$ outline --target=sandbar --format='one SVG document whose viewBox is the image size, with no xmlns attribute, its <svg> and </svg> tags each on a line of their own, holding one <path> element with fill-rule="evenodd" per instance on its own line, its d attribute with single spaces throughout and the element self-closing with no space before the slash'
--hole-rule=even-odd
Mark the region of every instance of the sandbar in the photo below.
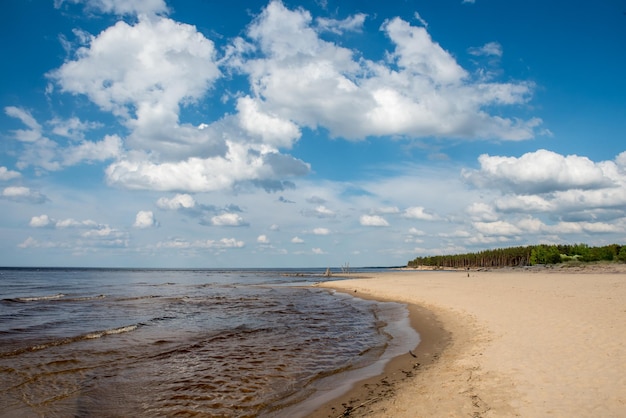
<svg viewBox="0 0 626 418">
<path fill-rule="evenodd" d="M 382 375 L 357 384 L 351 392 L 318 409 L 311 416 L 322 417 L 480 417 L 626 417 L 626 265 L 617 264 L 612 266 L 541 269 L 499 269 L 484 271 L 403 271 L 373 274 L 358 278 L 324 282 L 321 286 L 352 293 L 356 296 L 407 303 L 412 309 L 412 324 L 423 337 L 418 350 L 395 359 Z"/>
</svg>

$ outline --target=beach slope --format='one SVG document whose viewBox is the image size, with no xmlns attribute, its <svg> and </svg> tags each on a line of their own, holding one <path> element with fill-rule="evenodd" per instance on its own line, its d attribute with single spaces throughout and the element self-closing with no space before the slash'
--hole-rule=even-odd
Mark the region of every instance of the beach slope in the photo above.
<svg viewBox="0 0 626 418">
<path fill-rule="evenodd" d="M 434 416 L 469 417 L 622 417 L 626 416 L 626 268 L 619 266 L 609 269 L 561 269 L 472 271 L 468 272 L 435 272 L 413 271 L 377 274 L 364 278 L 324 282 L 323 286 L 363 296 L 404 302 L 421 306 L 434 314 L 451 337 L 436 361 L 396 384 L 393 395 L 373 402 L 362 401 L 368 405 L 353 410 L 349 416 L 402 417 L 429 417 Z"/>
</svg>

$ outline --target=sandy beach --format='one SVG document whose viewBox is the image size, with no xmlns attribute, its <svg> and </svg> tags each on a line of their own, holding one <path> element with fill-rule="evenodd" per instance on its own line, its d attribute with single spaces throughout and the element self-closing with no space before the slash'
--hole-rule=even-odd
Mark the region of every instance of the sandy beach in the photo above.
<svg viewBox="0 0 626 418">
<path fill-rule="evenodd" d="M 398 358 L 387 367 L 384 375 L 357 384 L 351 392 L 315 412 L 312 416 L 355 416 L 384 417 L 622 417 L 626 416 L 626 265 L 613 265 L 609 267 L 592 266 L 573 268 L 477 271 L 465 272 L 406 271 L 373 275 L 361 278 L 327 282 L 321 285 L 364 297 L 405 302 L 412 307 L 412 322 L 423 338 L 418 349 Z"/>
</svg>

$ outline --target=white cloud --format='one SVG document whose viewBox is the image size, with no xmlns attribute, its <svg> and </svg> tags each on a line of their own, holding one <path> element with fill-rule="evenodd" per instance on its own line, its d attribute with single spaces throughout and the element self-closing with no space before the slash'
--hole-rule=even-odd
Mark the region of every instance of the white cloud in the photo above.
<svg viewBox="0 0 626 418">
<path fill-rule="evenodd" d="M 432 214 L 427 212 L 425 208 L 420 206 L 410 207 L 406 209 L 403 214 L 403 217 L 413 219 L 425 220 L 429 221 L 438 219 L 438 217 Z"/>
<path fill-rule="evenodd" d="M 321 205 L 316 207 L 313 211 L 318 217 L 334 217 L 335 215 L 334 211 L 333 211 L 325 206 Z"/>
<path fill-rule="evenodd" d="M 127 233 L 123 231 L 111 227 L 107 225 L 99 225 L 95 228 L 91 229 L 81 233 L 81 237 L 89 239 L 94 240 L 100 244 L 104 245 L 117 246 L 127 246 Z"/>
<path fill-rule="evenodd" d="M 611 166 L 604 164 L 596 164 L 587 158 L 575 155 L 564 156 L 550 151 L 541 149 L 535 152 L 526 153 L 519 158 L 511 157 L 491 156 L 484 154 L 479 157 L 479 162 L 482 167 L 478 170 L 466 170 L 461 174 L 468 182 L 478 187 L 500 188 L 506 192 L 536 194 L 575 189 L 595 189 L 609 187 L 616 184 L 610 175 Z"/>
<path fill-rule="evenodd" d="M 304 240 L 300 238 L 297 236 L 296 236 L 291 239 L 292 244 L 293 243 L 296 244 L 300 244 L 304 243 Z"/>
<path fill-rule="evenodd" d="M 51 121 L 54 134 L 84 141 L 66 148 L 44 136 L 41 126 L 27 111 L 14 107 L 5 108 L 6 113 L 21 120 L 30 129 L 15 132 L 15 138 L 37 144 L 22 155 L 19 168 L 31 165 L 54 171 L 81 162 L 115 160 L 106 170 L 107 183 L 125 188 L 167 191 L 203 192 L 230 189 L 246 181 L 271 191 L 287 188 L 286 178 L 309 174 L 310 165 L 280 151 L 291 148 L 300 137 L 302 127 L 325 127 L 331 135 L 354 139 L 385 135 L 475 138 L 523 139 L 533 137 L 540 120 L 509 119 L 489 115 L 485 108 L 526 103 L 533 91 L 530 83 L 473 83 L 451 54 L 432 39 L 424 27 L 414 27 L 400 18 L 387 20 L 381 28 L 393 45 L 386 62 L 369 60 L 339 44 L 320 39 L 319 32 L 359 32 L 367 17 L 360 13 L 342 20 L 315 19 L 304 9 L 289 10 L 279 1 L 272 1 L 248 27 L 246 38 L 237 38 L 224 48 L 224 56 L 220 59 L 213 43 L 194 27 L 162 16 L 168 12 L 164 1 L 85 0 L 88 9 L 108 13 L 139 16 L 133 25 L 121 20 L 97 35 L 76 32 L 81 44 L 65 63 L 47 75 L 65 93 L 84 95 L 103 111 L 112 112 L 130 133 L 124 138 L 109 135 L 97 143 L 82 140 L 83 132 L 96 126 L 75 118 Z M 236 113 L 193 125 L 181 122 L 181 109 L 200 103 L 223 72 L 239 72 L 249 79 L 250 91 L 231 95 L 236 98 Z"/>
<path fill-rule="evenodd" d="M 21 173 L 7 169 L 8 168 L 4 166 L 0 166 L 0 181 L 5 181 L 20 177 Z"/>
<path fill-rule="evenodd" d="M 38 228 L 50 226 L 52 222 L 48 215 L 44 214 L 43 215 L 37 216 L 33 216 L 30 221 L 29 224 L 31 227 Z"/>
<path fill-rule="evenodd" d="M 66 148 L 62 153 L 64 166 L 71 166 L 83 161 L 104 161 L 119 157 L 122 153 L 122 140 L 116 135 L 107 135 L 101 142 L 82 141 L 80 144 Z"/>
<path fill-rule="evenodd" d="M 246 224 L 243 218 L 237 214 L 233 213 L 223 213 L 225 214 L 218 215 L 211 218 L 211 224 L 215 226 L 225 226 L 234 227 L 246 225 Z"/>
<path fill-rule="evenodd" d="M 36 203 L 43 203 L 48 200 L 46 196 L 42 195 L 40 192 L 31 190 L 30 188 L 21 186 L 13 186 L 4 188 L 0 196 L 0 198 L 11 200 L 19 202 Z"/>
<path fill-rule="evenodd" d="M 264 244 L 269 244 L 270 242 L 269 238 L 265 235 L 259 235 L 257 238 L 257 243 Z"/>
<path fill-rule="evenodd" d="M 24 149 L 19 158 L 18 166 L 22 168 L 30 166 L 40 167 L 46 170 L 54 171 L 83 162 L 103 161 L 118 157 L 122 152 L 122 140 L 116 135 L 106 135 L 102 141 L 98 142 L 83 140 L 77 145 L 71 144 L 63 147 L 53 140 L 45 136 L 42 127 L 28 111 L 15 107 L 6 107 L 5 111 L 7 115 L 20 119 L 30 130 L 13 130 L 14 137 L 24 143 Z M 58 125 L 62 123 L 59 119 L 53 119 L 53 133 Z M 70 135 L 70 132 L 62 131 L 63 135 Z M 73 125 L 81 123 L 74 121 Z"/>
<path fill-rule="evenodd" d="M 547 200 L 546 198 L 536 195 L 508 195 L 495 200 L 495 207 L 499 212 L 532 213 L 552 212 L 557 209 L 555 202 Z"/>
<path fill-rule="evenodd" d="M 65 242 L 40 241 L 30 236 L 26 240 L 16 246 L 21 249 L 34 248 L 42 248 L 46 249 L 51 248 L 56 248 L 71 249 L 71 245 Z"/>
<path fill-rule="evenodd" d="M 73 140 L 84 140 L 84 136 L 86 131 L 101 127 L 102 127 L 102 123 L 92 122 L 84 122 L 75 116 L 68 119 L 54 118 L 48 122 L 52 127 L 52 134 L 72 139 Z"/>
<path fill-rule="evenodd" d="M 328 235 L 330 234 L 330 230 L 326 228 L 319 227 L 314 229 L 313 229 L 312 233 L 315 235 Z"/>
<path fill-rule="evenodd" d="M 317 28 L 321 31 L 328 31 L 337 34 L 341 34 L 345 32 L 361 32 L 367 15 L 362 13 L 359 13 L 341 20 L 326 18 L 316 18 Z"/>
<path fill-rule="evenodd" d="M 203 97 L 211 85 L 220 75 L 216 62 L 214 45 L 192 26 L 164 18 L 140 18 L 134 26 L 121 21 L 92 38 L 89 45 L 79 48 L 75 60 L 65 62 L 61 67 L 48 74 L 65 92 L 85 95 L 103 110 L 108 111 L 121 118 L 132 131 L 126 145 L 132 148 L 170 154 L 174 152 L 188 154 L 198 147 L 207 146 L 209 140 L 200 130 L 180 125 L 178 116 L 181 103 L 190 103 Z"/>
<path fill-rule="evenodd" d="M 13 131 L 15 138 L 20 141 L 25 142 L 35 142 L 41 138 L 42 127 L 31 114 L 30 112 L 20 108 L 12 106 L 9 106 L 4 108 L 6 116 L 7 115 L 18 119 L 30 129 L 26 130 L 17 130 Z"/>
<path fill-rule="evenodd" d="M 385 227 L 389 226 L 389 224 L 383 217 L 376 215 L 362 215 L 360 218 L 360 224 L 364 226 Z"/>
<path fill-rule="evenodd" d="M 159 198 L 157 202 L 157 206 L 162 209 L 172 210 L 185 209 L 189 209 L 195 207 L 196 203 L 194 198 L 188 194 L 178 194 L 170 199 L 165 197 Z"/>
<path fill-rule="evenodd" d="M 144 229 L 156 226 L 157 222 L 152 211 L 139 211 L 136 215 L 135 221 L 133 227 L 140 229 Z"/>
<path fill-rule="evenodd" d="M 493 207 L 483 202 L 473 202 L 466 210 L 466 211 L 472 220 L 479 221 L 485 221 L 489 222 L 497 220 L 498 216 L 495 212 Z"/>
<path fill-rule="evenodd" d="M 264 57 L 248 61 L 241 59 L 236 61 L 239 69 L 249 74 L 254 94 L 253 99 L 263 103 L 262 108 L 276 116 L 312 128 L 323 126 L 334 136 L 340 136 L 350 139 L 362 139 L 371 135 L 444 136 L 466 138 L 493 138 L 515 140 L 532 138 L 536 127 L 541 123 L 538 119 L 521 120 L 489 115 L 485 109 L 494 106 L 526 103 L 532 92 L 532 83 L 473 83 L 466 72 L 456 61 L 453 56 L 432 40 L 425 28 L 412 26 L 400 18 L 390 19 L 381 27 L 396 48 L 387 55 L 392 62 L 388 64 L 355 58 L 353 51 L 320 39 L 311 23 L 311 14 L 303 9 L 289 10 L 280 2 L 273 0 L 251 26 L 247 34 L 254 44 L 258 44 Z"/>
<path fill-rule="evenodd" d="M 46 214 L 38 216 L 33 216 L 28 224 L 32 227 L 38 228 L 43 227 L 55 227 L 59 229 L 74 228 L 99 229 L 107 229 L 107 225 L 101 225 L 92 220 L 87 219 L 81 221 L 71 218 L 60 220 L 56 220 L 50 217 Z"/>
<path fill-rule="evenodd" d="M 292 157 L 272 152 L 262 153 L 243 145 L 228 142 L 228 151 L 225 156 L 204 159 L 192 157 L 182 161 L 159 163 L 155 163 L 140 159 L 134 160 L 128 159 L 115 162 L 105 169 L 108 183 L 112 185 L 120 185 L 130 189 L 144 189 L 166 191 L 173 191 L 184 190 L 191 192 L 203 192 L 227 189 L 239 182 L 257 180 L 261 182 L 279 178 L 306 174 L 309 170 L 309 166 L 303 162 Z"/>
<path fill-rule="evenodd" d="M 246 245 L 243 241 L 232 238 L 223 238 L 219 240 L 204 240 L 188 241 L 180 239 L 176 239 L 157 243 L 156 247 L 158 248 L 173 249 L 211 249 L 220 250 L 232 248 L 242 248 Z"/>
<path fill-rule="evenodd" d="M 482 234 L 489 236 L 516 236 L 521 234 L 522 232 L 519 228 L 512 224 L 508 222 L 504 221 L 495 221 L 493 222 L 474 222 L 473 224 L 474 228 Z"/>
<path fill-rule="evenodd" d="M 474 47 L 469 49 L 469 54 L 477 56 L 494 56 L 501 57 L 503 53 L 501 44 L 497 42 L 490 42 L 480 47 Z"/>
<path fill-rule="evenodd" d="M 57 228 L 94 228 L 94 227 L 98 228 L 100 226 L 96 222 L 88 219 L 88 220 L 79 221 L 72 218 L 62 220 L 54 222 Z"/>
<path fill-rule="evenodd" d="M 255 101 L 249 97 L 238 98 L 237 104 L 238 116 L 241 127 L 245 129 L 249 134 L 258 136 L 262 139 L 264 143 L 278 147 L 291 148 L 293 142 L 301 136 L 298 126 L 290 121 L 262 112 L 259 108 L 259 102 Z"/>
<path fill-rule="evenodd" d="M 320 255 L 326 254 L 326 252 L 320 248 L 316 248 L 318 247 L 312 249 L 313 254 Z"/>
</svg>

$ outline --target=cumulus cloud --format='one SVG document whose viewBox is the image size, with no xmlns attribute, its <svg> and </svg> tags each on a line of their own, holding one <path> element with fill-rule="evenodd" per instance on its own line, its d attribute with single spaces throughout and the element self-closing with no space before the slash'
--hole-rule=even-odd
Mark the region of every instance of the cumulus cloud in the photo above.
<svg viewBox="0 0 626 418">
<path fill-rule="evenodd" d="M 44 214 L 43 215 L 37 216 L 33 216 L 28 224 L 32 227 L 38 228 L 50 226 L 52 222 L 48 215 Z"/>
<path fill-rule="evenodd" d="M 58 228 L 96 228 L 101 227 L 94 221 L 89 219 L 80 221 L 72 218 L 68 218 L 63 220 L 55 221 L 55 226 Z"/>
<path fill-rule="evenodd" d="M 68 218 L 60 220 L 57 220 L 48 216 L 47 213 L 39 216 L 33 216 L 30 221 L 29 225 L 36 228 L 47 227 L 54 227 L 60 229 L 76 228 L 105 230 L 110 229 L 107 225 L 103 225 L 89 219 L 83 220 L 77 220 L 73 218 Z"/>
<path fill-rule="evenodd" d="M 89 39 L 88 44 L 79 48 L 75 53 L 76 59 L 67 61 L 59 68 L 49 73 L 49 77 L 59 85 L 62 92 L 85 95 L 100 108 L 117 116 L 131 131 L 124 144 L 129 148 L 153 153 L 153 158 L 183 158 L 190 155 L 220 155 L 224 149 L 223 138 L 216 137 L 213 131 L 179 123 L 180 105 L 194 103 L 204 96 L 212 84 L 221 74 L 216 62 L 216 54 L 213 42 L 206 38 L 191 25 L 179 23 L 167 18 L 140 18 L 134 26 L 121 21 Z"/>
<path fill-rule="evenodd" d="M 619 154 L 613 161 L 594 162 L 587 158 L 574 155 L 564 156 L 547 150 L 539 150 L 518 157 L 495 157 L 484 155 L 479 158 L 480 170 L 464 170 L 461 175 L 469 184 L 487 190 L 493 190 L 499 194 L 489 202 L 485 201 L 471 204 L 466 210 L 472 220 L 477 234 L 471 241 L 477 243 L 490 243 L 534 234 L 552 237 L 552 241 L 558 242 L 563 234 L 590 235 L 622 231 L 625 224 L 623 209 L 626 205 L 626 171 L 622 160 L 624 153 Z"/>
<path fill-rule="evenodd" d="M 227 155 L 220 157 L 216 157 L 203 159 L 194 157 L 179 161 L 160 163 L 156 163 L 141 159 L 135 160 L 127 159 L 118 161 L 110 165 L 106 170 L 107 182 L 112 185 L 118 185 L 131 189 L 144 189 L 164 191 L 176 191 L 203 192 L 221 190 L 230 188 L 239 182 L 255 180 L 265 180 L 288 175 L 301 175 L 309 172 L 309 166 L 300 160 L 284 155 L 280 155 L 273 152 L 264 153 L 255 151 L 245 146 L 229 142 Z M 277 187 L 281 188 L 285 185 L 281 183 Z"/>
<path fill-rule="evenodd" d="M 495 212 L 493 206 L 486 203 L 480 202 L 475 202 L 470 205 L 466 210 L 466 211 L 471 218 L 476 221 L 494 221 L 498 219 L 498 216 Z"/>
<path fill-rule="evenodd" d="M 303 215 L 308 216 L 320 218 L 332 218 L 336 216 L 335 212 L 332 210 L 323 205 L 320 205 L 312 209 L 302 211 Z"/>
<path fill-rule="evenodd" d="M 189 209 L 194 208 L 196 204 L 195 199 L 191 195 L 187 194 L 177 194 L 177 195 L 169 199 L 165 197 L 159 198 L 157 202 L 157 206 L 162 209 L 171 210 L 185 209 Z"/>
<path fill-rule="evenodd" d="M 300 131 L 297 125 L 288 120 L 282 119 L 276 116 L 262 112 L 259 108 L 259 103 L 248 97 L 239 98 L 237 104 L 238 116 L 241 127 L 245 129 L 250 135 L 259 137 L 265 143 L 279 147 L 290 148 L 294 141 L 300 137 Z"/>
<path fill-rule="evenodd" d="M 6 167 L 4 166 L 0 166 L 0 181 L 5 181 L 17 178 L 21 176 L 22 175 L 18 172 L 10 170 Z"/>
<path fill-rule="evenodd" d="M 314 228 L 312 232 L 315 235 L 328 235 L 330 234 L 330 230 L 326 228 L 318 227 L 319 228 Z"/>
<path fill-rule="evenodd" d="M 277 116 L 311 128 L 324 127 L 334 136 L 352 139 L 362 139 L 371 135 L 442 136 L 465 138 L 493 138 L 515 140 L 532 138 L 541 120 L 510 119 L 489 115 L 485 109 L 495 106 L 521 104 L 529 101 L 533 86 L 529 83 L 473 83 L 468 74 L 456 61 L 453 56 L 432 40 L 425 27 L 415 27 L 400 18 L 389 19 L 381 28 L 395 47 L 388 55 L 390 63 L 381 63 L 355 57 L 353 52 L 336 44 L 322 40 L 313 25 L 310 13 L 304 9 L 289 10 L 280 1 L 272 1 L 250 27 L 247 34 L 252 43 L 258 45 L 264 57 L 248 61 L 241 59 L 237 61 L 238 68 L 249 75 L 254 94 L 253 99 L 259 102 L 259 107 Z"/>
<path fill-rule="evenodd" d="M 301 244 L 305 241 L 297 236 L 296 236 L 291 239 L 291 243 L 297 244 Z"/>
<path fill-rule="evenodd" d="M 364 226 L 385 227 L 389 226 L 389 224 L 383 217 L 376 215 L 362 215 L 360 218 L 360 224 Z"/>
<path fill-rule="evenodd" d="M 429 221 L 438 219 L 439 218 L 435 215 L 427 212 L 425 208 L 420 206 L 410 207 L 406 209 L 403 214 L 403 217 L 413 219 L 425 220 Z"/>
<path fill-rule="evenodd" d="M 262 244 L 269 244 L 270 242 L 269 238 L 265 235 L 259 235 L 257 238 L 257 243 Z"/>
<path fill-rule="evenodd" d="M 483 222 L 475 222 L 473 226 L 483 240 L 489 237 L 498 237 L 501 239 L 508 239 L 530 234 L 545 234 L 553 236 L 581 234 L 602 234 L 620 232 L 626 232 L 626 227 L 622 224 L 612 224 L 604 222 L 559 222 L 552 224 L 548 224 L 537 218 L 530 216 L 526 216 L 515 221 L 515 225 L 507 221 Z"/>
<path fill-rule="evenodd" d="M 157 225 L 157 222 L 152 211 L 139 211 L 136 215 L 135 221 L 133 227 L 140 229 L 144 229 L 153 227 Z"/>
<path fill-rule="evenodd" d="M 331 32 L 339 36 L 346 32 L 360 33 L 367 16 L 358 14 L 341 19 L 313 18 L 305 8 L 289 9 L 280 1 L 271 1 L 240 36 L 218 51 L 213 42 L 192 26 L 169 19 L 164 0 L 132 1 L 110 0 L 56 0 L 57 8 L 66 3 L 83 3 L 88 10 L 137 17 L 132 23 L 121 20 L 95 36 L 76 30 L 78 47 L 68 53 L 68 60 L 47 75 L 62 93 L 85 96 L 102 110 L 115 116 L 129 133 L 124 138 L 110 134 L 99 141 L 87 141 L 82 134 L 96 125 L 73 118 L 51 121 L 53 134 L 81 142 L 63 146 L 51 139 L 28 111 L 15 107 L 5 107 L 5 113 L 22 121 L 28 129 L 13 131 L 14 137 L 26 145 L 18 168 L 33 165 L 52 171 L 83 162 L 114 160 L 105 171 L 107 184 L 126 188 L 182 192 L 204 192 L 229 189 L 247 181 L 270 192 L 293 187 L 287 178 L 309 174 L 310 165 L 283 152 L 300 139 L 302 128 L 324 128 L 334 137 L 358 140 L 371 136 L 486 138 L 517 140 L 534 137 L 540 119 L 505 118 L 491 113 L 496 107 L 525 104 L 532 96 L 533 84 L 522 82 L 495 83 L 475 82 L 448 51 L 432 39 L 425 27 L 416 27 L 398 17 L 387 20 L 380 28 L 392 44 L 385 61 L 373 61 L 352 50 L 322 39 L 319 34 Z M 213 84 L 226 74 L 239 73 L 249 80 L 249 90 L 234 95 L 235 112 L 194 125 L 181 121 L 181 111 L 205 100 Z M 479 49 L 485 53 L 498 53 L 494 42 Z"/>
<path fill-rule="evenodd" d="M 594 163 L 588 158 L 575 155 L 564 156 L 551 151 L 541 149 L 534 152 L 527 153 L 518 158 L 514 157 L 491 156 L 483 153 L 479 158 L 480 170 L 465 170 L 462 174 L 466 181 L 478 187 L 498 188 L 505 192 L 533 194 L 554 192 L 575 189 L 587 190 L 604 188 L 613 186 L 615 183 L 611 176 L 612 165 Z"/>
<path fill-rule="evenodd" d="M 243 226 L 247 225 L 243 218 L 239 215 L 234 213 L 224 213 L 224 214 L 213 216 L 211 219 L 211 224 L 215 226 L 223 226 L 234 227 Z"/>
<path fill-rule="evenodd" d="M 40 204 L 45 202 L 49 199 L 46 196 L 37 191 L 31 190 L 30 188 L 21 186 L 12 186 L 4 188 L 1 194 L 0 193 L 0 198 L 13 201 Z"/>
<path fill-rule="evenodd" d="M 473 83 L 452 56 L 433 40 L 425 28 L 413 26 L 399 18 L 389 19 L 381 28 L 393 45 L 388 64 L 355 57 L 352 51 L 321 39 L 319 32 L 359 31 L 367 16 L 359 14 L 340 20 L 319 18 L 314 20 L 305 9 L 288 10 L 280 1 L 272 1 L 249 27 L 246 40 L 237 37 L 228 48 L 227 59 L 219 62 L 214 44 L 193 27 L 167 18 L 146 15 L 168 13 L 164 1 L 84 0 L 84 4 L 91 10 L 122 15 L 139 15 L 136 23 L 119 22 L 95 36 L 82 33 L 79 40 L 83 43 L 61 67 L 48 75 L 64 92 L 84 95 L 102 109 L 117 115 L 131 133 L 124 140 L 110 135 L 99 142 L 84 142 L 69 149 L 62 149 L 43 135 L 41 126 L 27 111 L 14 107 L 5 108 L 6 113 L 21 120 L 30 129 L 15 132 L 15 137 L 26 142 L 40 142 L 23 164 L 33 164 L 36 159 L 44 169 L 54 170 L 83 161 L 119 159 L 106 170 L 108 183 L 134 189 L 208 191 L 232 187 L 236 182 L 250 180 L 272 191 L 279 177 L 308 174 L 309 168 L 306 163 L 279 153 L 278 148 L 290 148 L 300 135 L 300 126 L 325 127 L 334 135 L 358 140 L 370 135 L 435 135 L 521 139 L 533 136 L 538 120 L 521 121 L 489 116 L 484 109 L 496 105 L 520 104 L 528 100 L 533 86 L 523 83 Z M 180 122 L 180 106 L 189 106 L 203 98 L 213 83 L 222 76 L 221 64 L 249 76 L 251 94 L 237 98 L 236 114 L 212 123 L 193 126 Z M 74 119 L 53 122 L 55 134 L 76 138 L 93 125 Z M 123 147 L 140 152 L 122 157 Z M 480 50 L 496 52 L 495 44 L 488 44 Z M 170 181 L 163 181 L 173 173 L 181 173 Z M 254 58 L 245 56 L 253 50 Z"/>
<path fill-rule="evenodd" d="M 518 227 L 508 222 L 504 221 L 496 221 L 492 222 L 474 222 L 473 227 L 479 232 L 484 235 L 489 236 L 499 235 L 512 236 L 516 236 L 521 234 L 522 232 Z"/>
<path fill-rule="evenodd" d="M 77 164 L 84 161 L 88 162 L 99 161 L 104 161 L 116 158 L 122 154 L 122 141 L 120 137 L 116 135 L 107 135 L 103 140 L 98 142 L 82 141 L 79 145 L 67 147 L 61 154 L 63 157 L 62 164 L 65 166 L 69 166 Z"/>
</svg>

